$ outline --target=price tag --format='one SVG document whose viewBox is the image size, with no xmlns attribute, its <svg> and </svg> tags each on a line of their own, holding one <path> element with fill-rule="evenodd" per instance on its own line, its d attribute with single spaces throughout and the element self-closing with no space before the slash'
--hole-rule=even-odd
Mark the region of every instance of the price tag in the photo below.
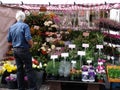
<svg viewBox="0 0 120 90">
<path fill-rule="evenodd" d="M 69 48 L 75 48 L 77 46 L 74 44 L 69 44 Z"/>
<path fill-rule="evenodd" d="M 71 63 L 75 64 L 76 62 L 77 61 L 73 61 L 72 59 Z"/>
<path fill-rule="evenodd" d="M 67 53 L 61 53 L 61 56 L 64 57 L 68 57 L 69 54 Z"/>
<path fill-rule="evenodd" d="M 55 59 L 58 58 L 58 55 L 51 55 L 51 59 Z"/>
<path fill-rule="evenodd" d="M 85 51 L 78 51 L 78 55 L 83 56 L 85 55 Z"/>
<path fill-rule="evenodd" d="M 91 60 L 87 60 L 87 63 L 91 63 L 93 61 Z"/>
<path fill-rule="evenodd" d="M 96 45 L 97 50 L 98 49 L 102 49 L 103 47 L 103 45 Z"/>
<path fill-rule="evenodd" d="M 89 48 L 89 44 L 87 44 L 83 43 L 82 46 L 83 47 L 87 48 L 88 46 Z"/>
<path fill-rule="evenodd" d="M 60 47 L 56 47 L 57 50 L 60 50 L 62 48 Z"/>
<path fill-rule="evenodd" d="M 87 37 L 88 35 L 89 37 L 89 32 L 83 32 L 83 36 Z"/>
</svg>

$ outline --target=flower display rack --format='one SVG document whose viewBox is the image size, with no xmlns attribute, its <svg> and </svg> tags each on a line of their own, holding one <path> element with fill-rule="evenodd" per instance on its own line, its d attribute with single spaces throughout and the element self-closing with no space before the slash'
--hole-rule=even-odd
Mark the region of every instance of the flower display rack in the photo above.
<svg viewBox="0 0 120 90">
<path fill-rule="evenodd" d="M 111 82 L 120 82 L 120 66 L 113 65 L 109 65 L 105 68 L 107 69 L 107 73 L 108 81 Z"/>
</svg>

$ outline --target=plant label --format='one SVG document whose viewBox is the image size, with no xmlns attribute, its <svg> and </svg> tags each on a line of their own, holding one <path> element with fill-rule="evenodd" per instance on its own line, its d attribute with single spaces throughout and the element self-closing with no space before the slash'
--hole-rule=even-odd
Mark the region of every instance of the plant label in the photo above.
<svg viewBox="0 0 120 90">
<path fill-rule="evenodd" d="M 103 47 L 103 45 L 96 45 L 97 50 L 98 49 L 102 49 Z"/>
<path fill-rule="evenodd" d="M 83 56 L 85 55 L 85 51 L 78 51 L 78 55 Z"/>
<path fill-rule="evenodd" d="M 73 49 L 74 48 L 77 46 L 74 44 L 69 44 L 69 48 Z"/>
<path fill-rule="evenodd" d="M 89 32 L 83 32 L 83 36 L 87 37 L 88 35 L 89 37 Z"/>
<path fill-rule="evenodd" d="M 77 62 L 73 60 L 72 59 L 71 63 L 74 64 Z"/>
<path fill-rule="evenodd" d="M 61 53 L 61 56 L 64 57 L 68 57 L 70 55 L 67 53 Z"/>
<path fill-rule="evenodd" d="M 87 44 L 83 43 L 82 46 L 83 47 L 88 48 L 89 46 L 89 44 Z"/>
<path fill-rule="evenodd" d="M 58 55 L 51 55 L 51 59 L 55 59 L 58 58 Z"/>
</svg>

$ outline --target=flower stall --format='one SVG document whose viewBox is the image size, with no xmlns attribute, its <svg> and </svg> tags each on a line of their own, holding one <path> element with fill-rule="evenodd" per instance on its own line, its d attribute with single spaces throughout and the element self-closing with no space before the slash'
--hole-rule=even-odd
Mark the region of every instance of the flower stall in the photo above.
<svg viewBox="0 0 120 90">
<path fill-rule="evenodd" d="M 50 6 L 40 6 L 38 11 L 38 7 L 34 7 L 34 10 L 30 8 L 29 10 L 27 7 L 29 5 L 23 5 L 27 8 L 23 7 L 27 17 L 26 18 L 25 23 L 27 23 L 30 27 L 30 29 L 34 44 L 32 48 L 30 50 L 32 55 L 32 59 L 33 67 L 36 72 L 38 79 L 42 79 L 38 77 L 41 75 L 39 72 L 42 72 L 43 77 L 45 81 L 47 81 L 51 85 L 49 82 L 58 83 L 61 85 L 61 82 L 65 82 L 69 83 L 72 82 L 76 84 L 78 83 L 87 84 L 92 83 L 93 85 L 97 85 L 96 84 L 105 86 L 106 82 L 106 78 L 107 76 L 109 82 L 111 78 L 114 79 L 119 79 L 119 69 L 108 68 L 109 65 L 119 65 L 119 53 L 120 55 L 119 46 L 119 34 L 111 34 L 110 32 L 112 31 L 119 32 L 119 23 L 115 21 L 108 19 L 109 17 L 109 10 L 111 5 L 112 7 L 112 4 L 107 4 L 108 8 L 104 10 L 104 6 L 106 5 L 101 4 L 103 5 L 97 5 L 89 6 L 85 5 L 84 7 L 81 5 L 70 5 L 66 6 L 66 8 L 63 7 L 64 5 L 59 6 L 59 10 L 58 11 L 58 6 L 53 6 L 55 10 L 51 10 Z M 9 63 L 5 60 L 3 64 L 3 71 L 0 71 L 2 77 L 6 71 L 9 75 L 5 76 L 4 79 L 6 81 L 12 81 L 16 80 L 15 72 L 13 72 L 13 69 L 16 70 L 16 68 L 15 64 L 13 64 Z M 12 48 L 11 46 L 6 54 L 6 56 L 13 56 L 12 52 Z M 112 72 L 116 72 L 116 76 L 112 76 Z M 99 15 L 94 11 L 97 7 L 97 12 L 99 12 Z M 99 90 L 99 88 L 96 88 L 96 90 Z M 21 6 L 16 6 L 19 7 Z"/>
</svg>

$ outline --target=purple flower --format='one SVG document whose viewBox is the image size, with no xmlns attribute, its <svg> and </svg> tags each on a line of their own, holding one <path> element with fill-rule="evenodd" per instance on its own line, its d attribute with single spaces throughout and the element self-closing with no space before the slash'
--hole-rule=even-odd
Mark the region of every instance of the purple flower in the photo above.
<svg viewBox="0 0 120 90">
<path fill-rule="evenodd" d="M 95 76 L 95 74 L 96 73 L 92 72 L 87 73 L 90 75 L 88 76 Z"/>
<path fill-rule="evenodd" d="M 59 24 L 60 22 L 60 20 L 58 16 L 55 16 L 53 19 L 56 24 Z"/>
<path fill-rule="evenodd" d="M 24 79 L 26 82 L 28 80 L 27 76 L 25 76 Z"/>
<path fill-rule="evenodd" d="M 83 66 L 82 69 L 82 71 L 88 71 L 88 68 L 85 66 Z"/>
</svg>

